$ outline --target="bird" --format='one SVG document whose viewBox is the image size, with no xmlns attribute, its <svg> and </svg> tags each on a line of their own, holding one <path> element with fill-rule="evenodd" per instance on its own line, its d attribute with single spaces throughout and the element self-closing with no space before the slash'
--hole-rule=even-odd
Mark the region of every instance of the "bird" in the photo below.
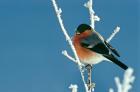
<svg viewBox="0 0 140 92">
<path fill-rule="evenodd" d="M 119 60 L 118 61 L 117 57 L 121 57 L 120 56 L 117 50 L 113 47 L 104 39 L 102 35 L 101 35 L 93 29 L 90 25 L 86 24 L 80 24 L 77 28 L 75 33 L 72 39 L 73 44 L 75 48 L 77 54 L 79 58 L 81 63 L 86 64 L 94 65 L 99 63 L 103 61 L 110 61 L 117 65 L 123 69 L 125 70 L 129 67 L 123 63 Z"/>
</svg>

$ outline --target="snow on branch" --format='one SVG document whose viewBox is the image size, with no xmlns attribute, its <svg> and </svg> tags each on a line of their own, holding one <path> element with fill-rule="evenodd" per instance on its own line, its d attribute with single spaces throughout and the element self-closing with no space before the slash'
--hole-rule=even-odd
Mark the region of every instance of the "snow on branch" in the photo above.
<svg viewBox="0 0 140 92">
<path fill-rule="evenodd" d="M 94 30 L 95 28 L 95 23 L 96 21 L 100 21 L 100 18 L 97 16 L 96 16 L 94 11 L 92 7 L 93 6 L 93 2 L 94 1 L 90 0 L 88 2 L 83 5 L 87 8 L 88 8 L 90 16 L 91 26 Z"/>
<path fill-rule="evenodd" d="M 78 87 L 79 86 L 71 84 L 69 87 L 72 91 L 73 92 L 79 92 L 77 91 Z"/>
<path fill-rule="evenodd" d="M 110 87 L 109 92 L 113 92 L 115 91 L 111 88 Z"/>
<path fill-rule="evenodd" d="M 94 29 L 95 29 L 95 23 L 96 21 L 100 21 L 100 18 L 96 15 L 95 14 L 95 13 L 92 7 L 93 6 L 93 2 L 94 1 L 90 0 L 88 2 L 83 5 L 87 8 L 88 8 L 90 16 L 91 27 Z M 116 27 L 116 28 L 109 38 L 108 37 L 107 42 L 110 42 L 115 35 L 120 31 L 120 27 Z"/>
<path fill-rule="evenodd" d="M 72 61 L 76 63 L 77 63 L 75 59 L 76 58 L 74 58 L 68 54 L 66 50 L 65 50 L 61 52 L 63 53 L 62 54 Z"/>
<path fill-rule="evenodd" d="M 74 46 L 69 35 L 68 34 L 64 26 L 63 21 L 61 17 L 61 16 L 62 11 L 60 7 L 59 9 L 58 7 L 55 0 L 51 0 L 53 4 L 57 17 L 62 31 L 64 34 L 66 38 L 66 42 L 67 40 L 74 54 L 75 58 L 75 60 L 69 57 L 67 53 L 66 52 L 65 50 L 63 53 L 63 54 L 67 56 L 70 60 L 73 60 L 78 64 L 80 72 L 82 79 L 83 82 L 85 86 L 86 92 L 88 92 L 88 88 L 85 80 L 82 68 L 82 64 L 81 64 L 77 54 Z"/>
<path fill-rule="evenodd" d="M 54 8 L 56 12 L 59 23 L 63 33 L 64 33 L 65 36 L 67 41 L 68 41 L 69 44 L 74 54 L 76 61 L 78 64 L 79 65 L 81 65 L 80 61 L 77 54 L 74 46 L 69 35 L 68 34 L 64 26 L 63 21 L 61 17 L 61 15 L 62 11 L 60 7 L 59 9 L 58 7 L 55 0 L 51 0 L 53 3 Z"/>
<path fill-rule="evenodd" d="M 120 31 L 120 27 L 117 26 L 113 33 L 111 35 L 107 40 L 107 42 L 110 42 L 115 35 Z"/>
<path fill-rule="evenodd" d="M 116 92 L 129 92 L 129 91 L 132 87 L 132 83 L 134 82 L 135 78 L 135 76 L 133 74 L 134 70 L 131 68 L 129 68 L 125 71 L 124 76 L 122 83 L 121 82 L 119 77 L 115 77 L 115 81 L 118 91 Z M 115 91 L 111 88 L 110 87 L 109 92 L 113 92 Z"/>
</svg>

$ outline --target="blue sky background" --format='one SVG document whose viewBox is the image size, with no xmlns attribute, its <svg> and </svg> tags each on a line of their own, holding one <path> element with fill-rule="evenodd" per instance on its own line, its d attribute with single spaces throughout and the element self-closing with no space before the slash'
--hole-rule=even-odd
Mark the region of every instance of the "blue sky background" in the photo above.
<svg viewBox="0 0 140 92">
<path fill-rule="evenodd" d="M 61 51 L 65 49 L 72 55 L 71 51 L 67 43 L 58 23 L 52 4 L 50 0 L 0 0 L 0 92 L 71 92 L 68 88 L 71 83 L 78 84 L 79 88 L 79 92 L 84 92 L 84 86 L 81 80 L 80 74 L 77 65 L 72 62 L 62 55 Z M 140 14 L 139 10 L 140 0 L 94 0 L 94 9 L 96 13 L 101 19 L 101 21 L 96 23 L 96 31 L 100 32 L 107 39 L 113 31 L 116 26 L 120 26 L 121 30 L 110 43 L 119 50 L 121 56 L 119 59 L 129 66 L 134 68 L 135 72 L 136 80 L 133 85 L 133 89 L 129 92 L 138 92 L 140 83 L 140 75 L 139 70 L 140 64 L 139 59 L 140 53 L 139 45 L 140 47 L 139 36 L 140 36 L 139 31 L 140 30 L 139 25 L 140 17 L 139 19 Z M 88 10 L 82 5 L 88 0 L 57 0 L 58 4 L 62 8 L 63 12 L 62 16 L 68 33 L 72 36 L 77 26 L 82 23 L 90 24 Z M 93 80 L 96 84 L 95 92 L 107 92 L 110 87 L 116 88 L 114 81 L 114 77 L 117 76 L 123 77 L 124 71 L 120 68 L 114 64 L 107 62 L 102 62 L 102 63 L 95 65 L 92 74 Z"/>
</svg>

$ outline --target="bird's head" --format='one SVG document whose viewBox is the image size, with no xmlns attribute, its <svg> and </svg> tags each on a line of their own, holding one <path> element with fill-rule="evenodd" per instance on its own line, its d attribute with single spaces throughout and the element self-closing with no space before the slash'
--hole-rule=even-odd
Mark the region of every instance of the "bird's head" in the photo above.
<svg viewBox="0 0 140 92">
<path fill-rule="evenodd" d="M 86 24 L 81 24 L 77 27 L 76 32 L 77 33 L 75 33 L 77 37 L 84 37 L 88 36 L 93 32 L 91 26 L 90 26 Z"/>
</svg>

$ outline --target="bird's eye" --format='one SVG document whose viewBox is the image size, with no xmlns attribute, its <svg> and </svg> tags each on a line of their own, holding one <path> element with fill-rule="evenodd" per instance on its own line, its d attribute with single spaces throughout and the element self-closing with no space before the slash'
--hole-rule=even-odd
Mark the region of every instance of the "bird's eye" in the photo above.
<svg viewBox="0 0 140 92">
<path fill-rule="evenodd" d="M 76 35 L 80 35 L 80 32 L 76 32 Z"/>
</svg>

